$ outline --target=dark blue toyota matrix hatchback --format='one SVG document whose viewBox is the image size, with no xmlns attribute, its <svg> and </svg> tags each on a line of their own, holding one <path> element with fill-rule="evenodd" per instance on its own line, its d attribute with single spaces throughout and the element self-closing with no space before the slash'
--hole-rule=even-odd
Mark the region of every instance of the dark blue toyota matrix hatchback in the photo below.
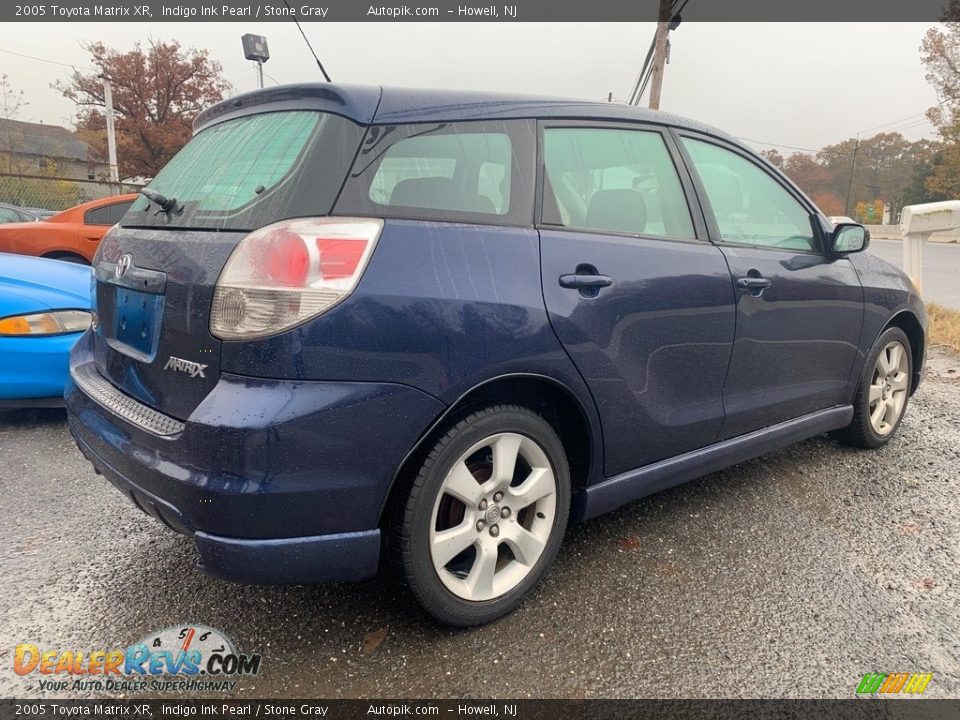
<svg viewBox="0 0 960 720">
<path fill-rule="evenodd" d="M 257 91 L 216 105 L 197 117 L 195 137 L 162 171 L 103 241 L 95 260 L 94 323 L 72 353 L 67 399 L 72 432 L 86 458 L 141 509 L 196 542 L 203 569 L 245 583 L 303 583 L 370 578 L 381 564 L 396 569 L 425 610 L 444 623 L 464 626 L 490 621 L 517 606 L 543 580 L 570 520 L 589 519 L 642 496 L 826 431 L 853 445 L 877 447 L 891 439 L 920 380 L 927 318 L 914 286 L 898 270 L 863 252 L 870 239 L 862 225 L 834 225 L 776 168 L 724 133 L 679 117 L 613 104 L 470 93 L 302 84 Z"/>
</svg>

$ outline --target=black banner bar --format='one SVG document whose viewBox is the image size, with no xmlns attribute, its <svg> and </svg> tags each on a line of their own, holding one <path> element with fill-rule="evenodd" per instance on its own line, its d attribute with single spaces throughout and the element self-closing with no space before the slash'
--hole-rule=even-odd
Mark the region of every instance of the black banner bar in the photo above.
<svg viewBox="0 0 960 720">
<path fill-rule="evenodd" d="M 0 3 L 0 22 L 97 22 L 112 21 L 175 22 L 291 22 L 294 17 L 301 22 L 628 22 L 657 20 L 658 0 L 518 0 L 489 4 L 464 0 L 419 0 L 408 3 L 376 0 L 289 0 L 289 5 L 282 0 L 58 0 L 53 2 L 24 0 Z M 869 22 L 938 21 L 944 19 L 947 0 L 911 0 L 907 2 L 880 2 L 866 0 L 690 0 L 681 12 L 682 21 L 741 22 L 823 21 L 856 23 L 862 27 L 851 27 L 851 50 L 867 40 Z M 810 52 L 821 52 L 815 37 L 811 37 Z"/>
<path fill-rule="evenodd" d="M 410 718 L 513 720 L 742 720 L 810 718 L 848 720 L 887 718 L 894 720 L 952 720 L 960 716 L 960 700 L 934 700 L 898 698 L 890 700 L 861 699 L 839 700 L 491 700 L 283 700 L 243 699 L 162 701 L 152 700 L 0 700 L 0 720 L 51 720 L 67 718 L 133 718 L 137 720 L 251 719 L 264 720 L 363 720 Z"/>
</svg>

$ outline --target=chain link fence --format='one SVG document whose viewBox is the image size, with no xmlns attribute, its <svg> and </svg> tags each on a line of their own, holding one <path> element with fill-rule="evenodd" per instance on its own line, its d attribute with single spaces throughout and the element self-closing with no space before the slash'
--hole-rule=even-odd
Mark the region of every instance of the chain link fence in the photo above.
<svg viewBox="0 0 960 720">
<path fill-rule="evenodd" d="M 0 173 L 0 203 L 6 203 L 26 208 L 34 208 L 58 212 L 87 201 L 125 193 L 138 192 L 143 185 L 128 183 L 115 183 L 103 180 L 91 180 L 39 175 Z"/>
</svg>

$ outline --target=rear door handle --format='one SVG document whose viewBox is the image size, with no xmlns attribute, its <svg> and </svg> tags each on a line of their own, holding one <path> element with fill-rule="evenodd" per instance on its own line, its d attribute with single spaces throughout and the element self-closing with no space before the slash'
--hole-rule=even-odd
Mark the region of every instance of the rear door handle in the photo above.
<svg viewBox="0 0 960 720">
<path fill-rule="evenodd" d="M 758 296 L 762 293 L 764 289 L 771 287 L 772 281 L 768 278 L 756 276 L 749 276 L 737 278 L 737 285 L 741 288 L 747 290 L 754 296 Z"/>
<path fill-rule="evenodd" d="M 612 277 L 600 274 L 584 274 L 577 273 L 561 275 L 559 279 L 559 283 L 561 287 L 574 289 L 587 288 L 600 288 L 612 285 Z"/>
</svg>

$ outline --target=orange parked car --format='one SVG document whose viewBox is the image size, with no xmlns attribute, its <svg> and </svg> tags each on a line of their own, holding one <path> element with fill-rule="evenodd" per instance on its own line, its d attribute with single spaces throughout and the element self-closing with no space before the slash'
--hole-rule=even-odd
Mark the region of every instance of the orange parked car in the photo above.
<svg viewBox="0 0 960 720">
<path fill-rule="evenodd" d="M 37 222 L 8 223 L 0 225 L 0 252 L 39 256 L 86 264 L 91 263 L 100 241 L 110 227 L 118 222 L 136 198 L 138 194 L 124 194 L 87 202 Z"/>
</svg>

